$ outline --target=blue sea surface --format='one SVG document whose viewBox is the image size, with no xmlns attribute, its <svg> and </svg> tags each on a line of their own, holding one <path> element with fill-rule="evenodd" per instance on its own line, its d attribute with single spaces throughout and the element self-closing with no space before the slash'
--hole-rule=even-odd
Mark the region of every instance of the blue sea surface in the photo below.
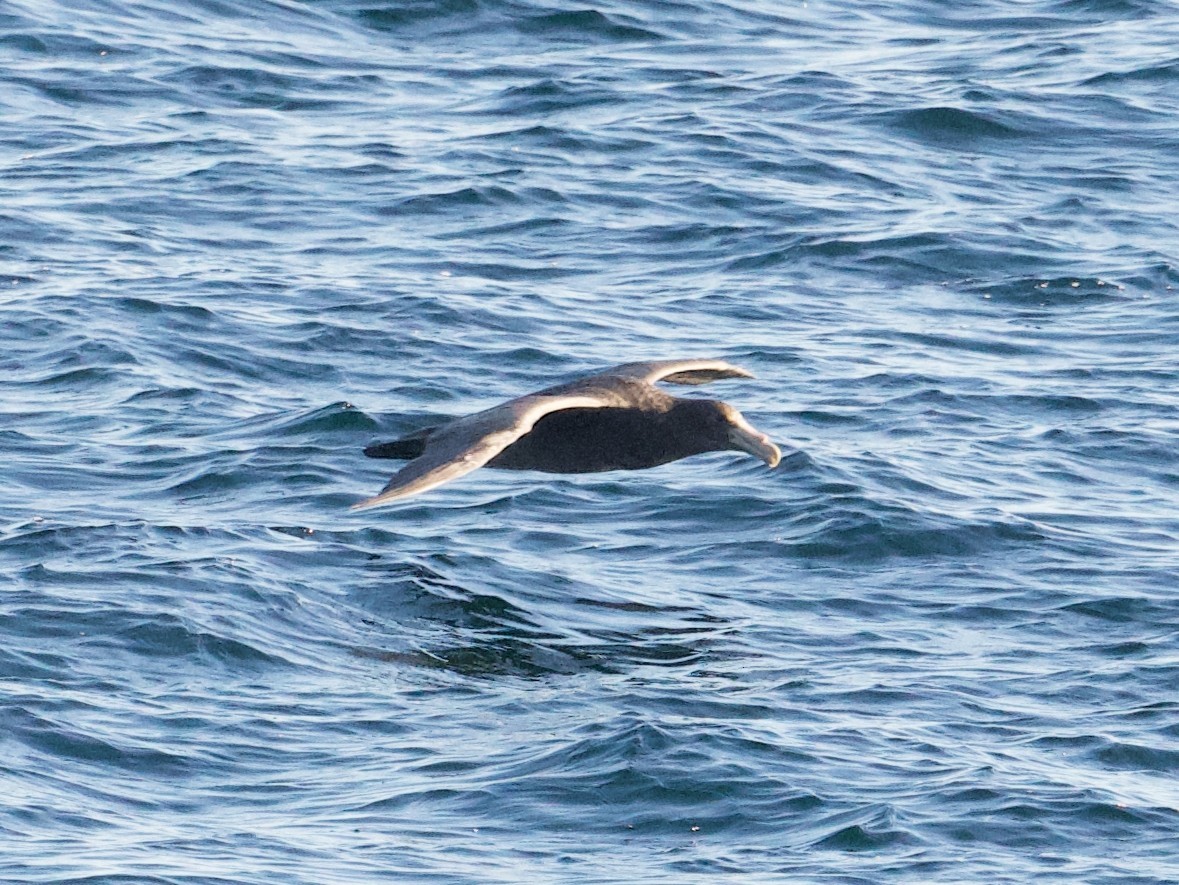
<svg viewBox="0 0 1179 885">
<path fill-rule="evenodd" d="M 712 882 L 1173 885 L 1179 868 L 1179 10 L 1164 0 L 770 2 L 766 0 L 6 0 L 0 17 L 0 882 L 105 885 L 358 885 L 362 883 L 672 883 Z M 363 457 L 364 446 L 619 362 L 688 356 L 722 357 L 757 374 L 677 393 L 723 397 L 784 448 L 778 469 L 734 453 L 704 455 L 645 471 L 566 475 L 484 470 L 384 509 L 352 513 L 347 505 L 377 492 L 397 465 Z"/>
</svg>

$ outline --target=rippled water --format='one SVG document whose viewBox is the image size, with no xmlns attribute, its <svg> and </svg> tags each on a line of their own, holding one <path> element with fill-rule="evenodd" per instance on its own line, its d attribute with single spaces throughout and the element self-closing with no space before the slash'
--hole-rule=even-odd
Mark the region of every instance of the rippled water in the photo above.
<svg viewBox="0 0 1179 885">
<path fill-rule="evenodd" d="M 1179 879 L 1179 269 L 1179 20 L 1173 4 L 1140 0 L 861 4 L 621 0 L 582 5 L 543 0 L 216 1 L 12 0 L 0 8 L 0 442 L 0 880 L 25 883 L 686 882 L 690 881 L 1171 883 Z M 693 355 L 726 357 L 759 377 L 711 386 L 784 446 L 780 468 L 721 453 L 642 472 L 571 476 L 485 471 L 388 509 L 350 514 L 346 505 L 381 488 L 392 465 L 363 458 L 365 444 L 617 362 Z"/>
</svg>

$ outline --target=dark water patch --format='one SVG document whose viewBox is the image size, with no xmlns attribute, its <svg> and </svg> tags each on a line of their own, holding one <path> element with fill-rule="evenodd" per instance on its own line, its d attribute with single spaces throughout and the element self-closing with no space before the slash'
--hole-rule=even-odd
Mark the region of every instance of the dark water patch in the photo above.
<svg viewBox="0 0 1179 885">
<path fill-rule="evenodd" d="M 986 355 L 1007 357 L 1030 356 L 1039 352 L 1035 345 L 1017 343 L 1013 341 L 989 337 L 978 337 L 966 334 L 953 334 L 930 332 L 890 332 L 878 333 L 881 339 L 913 342 L 939 350 L 964 351 Z M 934 395 L 937 391 L 920 395 Z"/>
<path fill-rule="evenodd" d="M 112 331 L 106 334 L 100 332 L 88 340 L 77 338 L 62 340 L 63 336 L 58 336 L 58 346 L 51 350 L 42 351 L 36 355 L 36 362 L 43 365 L 50 365 L 57 370 L 72 370 L 31 382 L 41 385 L 58 385 L 69 386 L 69 380 L 75 376 L 82 379 L 105 377 L 108 373 L 112 377 L 116 374 L 113 368 L 135 366 L 138 361 L 132 352 L 115 341 L 116 333 Z"/>
<path fill-rule="evenodd" d="M 206 413 L 219 414 L 238 405 L 238 400 L 232 396 L 194 387 L 182 387 L 180 388 L 155 388 L 139 390 L 129 395 L 123 403 L 142 417 L 149 414 L 170 420 L 177 407 L 188 407 Z M 158 433 L 159 427 L 145 423 L 138 431 L 142 434 Z"/>
<path fill-rule="evenodd" d="M 910 844 L 916 841 L 906 830 L 887 827 L 871 828 L 856 824 L 839 830 L 817 841 L 814 846 L 824 849 L 853 852 L 875 851 L 899 845 Z"/>
<path fill-rule="evenodd" d="M 213 432 L 202 430 L 200 435 L 203 440 L 228 440 L 239 439 L 255 441 L 261 447 L 255 451 L 264 451 L 265 440 L 302 438 L 320 445 L 333 434 L 339 433 L 348 434 L 350 441 L 356 431 L 374 431 L 378 425 L 374 420 L 351 403 L 338 402 L 330 405 L 301 411 L 295 414 L 284 412 L 258 415 L 236 421 Z"/>
<path fill-rule="evenodd" d="M 110 384 L 119 384 L 122 380 L 122 373 L 112 369 L 95 367 L 90 367 L 55 373 L 28 383 L 42 387 L 61 390 L 78 391 Z"/>
<path fill-rule="evenodd" d="M 356 598 L 356 603 L 373 614 L 371 625 L 394 636 L 409 622 L 422 626 L 445 623 L 450 629 L 442 636 L 420 635 L 421 650 L 389 652 L 386 659 L 423 666 L 443 668 L 473 676 L 517 675 L 535 678 L 546 674 L 620 670 L 637 666 L 684 667 L 699 661 L 725 626 L 700 617 L 692 608 L 605 603 L 571 623 L 562 609 L 590 589 L 568 578 L 532 573 L 533 590 L 544 595 L 531 601 L 507 598 L 493 587 L 478 586 L 491 581 L 497 584 L 508 578 L 503 565 L 473 580 L 445 574 L 420 564 L 374 563 L 372 588 Z M 463 637 L 478 641 L 478 645 L 455 643 Z M 516 544 L 530 544 L 527 537 L 517 537 Z"/>
<path fill-rule="evenodd" d="M 575 110 L 585 110 L 592 107 L 618 103 L 622 100 L 615 91 L 593 83 L 550 78 L 536 81 L 525 86 L 510 87 L 502 91 L 490 102 L 483 105 L 481 109 L 483 113 L 509 117 L 535 117 Z"/>
<path fill-rule="evenodd" d="M 189 66 L 161 76 L 160 80 L 184 89 L 190 101 L 196 100 L 204 107 L 273 108 L 283 110 L 324 110 L 334 105 L 335 99 L 319 97 L 326 90 L 321 81 L 304 76 L 277 72 L 261 67 L 229 67 L 207 64 Z"/>
<path fill-rule="evenodd" d="M 170 157 L 178 159 L 192 151 L 218 151 L 218 143 L 208 139 L 178 139 L 167 133 L 112 142 L 92 142 L 87 140 L 30 157 L 22 168 L 27 177 L 39 177 L 47 167 L 62 173 L 77 175 L 90 171 L 108 168 L 113 163 L 125 163 L 140 171 L 150 168 L 150 164 Z"/>
<path fill-rule="evenodd" d="M 499 186 L 486 186 L 482 187 L 466 187 L 452 192 L 436 194 L 424 194 L 407 198 L 394 205 L 382 210 L 380 214 L 392 216 L 424 214 L 437 214 L 453 212 L 466 212 L 473 208 L 500 208 L 520 202 L 520 198 L 514 190 Z"/>
<path fill-rule="evenodd" d="M 1091 427 L 1082 431 L 1068 428 L 1055 428 L 1045 431 L 1041 437 L 1053 446 L 1070 451 L 1083 458 L 1096 462 L 1106 461 L 1132 463 L 1151 468 L 1165 467 L 1179 463 L 1179 452 L 1167 436 L 1141 430 L 1125 430 L 1109 428 Z"/>
<path fill-rule="evenodd" d="M 581 127 L 545 125 L 531 125 L 524 128 L 501 131 L 478 136 L 478 141 L 506 142 L 521 150 L 543 148 L 575 155 L 594 151 L 611 155 L 650 149 L 653 145 L 652 140 L 605 131 L 588 130 Z"/>
<path fill-rule="evenodd" d="M 979 282 L 970 284 L 967 289 L 982 294 L 985 299 L 998 303 L 1053 309 L 1078 309 L 1115 302 L 1130 301 L 1130 296 L 1126 294 L 1124 285 L 1099 278 L 1059 277 L 1051 279 L 1023 279 L 997 283 Z"/>
<path fill-rule="evenodd" d="M 975 150 L 992 142 L 1004 142 L 1025 137 L 1033 133 L 1034 129 L 1030 122 L 1021 120 L 1013 113 L 990 111 L 986 113 L 947 106 L 884 113 L 882 117 L 886 125 L 929 145 L 943 147 L 961 147 Z"/>
<path fill-rule="evenodd" d="M 491 221 L 463 227 L 452 232 L 441 234 L 443 238 L 463 241 L 473 237 L 512 237 L 531 234 L 552 234 L 574 224 L 570 219 L 549 216 L 507 221 Z M 559 202 L 563 199 L 556 194 L 552 194 L 553 199 Z"/>
<path fill-rule="evenodd" d="M 1030 524 L 1016 521 L 972 522 L 922 516 L 902 508 L 876 505 L 851 507 L 832 502 L 819 511 L 794 518 L 785 529 L 784 537 L 777 541 L 748 544 L 749 549 L 772 555 L 863 564 L 896 558 L 935 558 L 979 555 L 1043 541 L 1044 535 Z"/>
<path fill-rule="evenodd" d="M 191 337 L 182 343 L 173 341 L 168 348 L 157 344 L 156 349 L 161 358 L 170 358 L 207 379 L 216 379 L 225 383 L 227 390 L 246 390 L 250 385 L 270 379 L 300 378 L 304 384 L 311 380 L 336 375 L 336 369 L 325 358 L 313 361 L 300 358 L 297 352 L 273 348 L 262 342 L 252 346 L 241 341 L 203 341 Z"/>
<path fill-rule="evenodd" d="M 19 52 L 38 55 L 44 54 L 49 51 L 49 43 L 35 35 L 25 34 L 5 34 L 0 39 L 0 46 L 4 46 Z"/>
<path fill-rule="evenodd" d="M 1066 606 L 1062 609 L 1070 613 L 1113 623 L 1149 623 L 1161 617 L 1165 619 L 1170 614 L 1166 605 L 1160 606 L 1146 598 L 1136 597 L 1110 597 L 1077 602 Z"/>
<path fill-rule="evenodd" d="M 207 457 L 190 471 L 191 475 L 173 484 L 166 490 L 179 501 L 186 502 L 229 500 L 235 495 L 267 483 L 266 478 L 258 476 L 253 464 L 254 458 L 250 454 L 226 453 Z"/>
<path fill-rule="evenodd" d="M 814 796 L 803 796 L 781 784 L 754 784 L 738 766 L 715 761 L 709 750 L 712 739 L 694 747 L 693 726 L 643 720 L 632 713 L 609 721 L 595 723 L 576 729 L 571 741 L 538 758 L 512 763 L 502 770 L 491 787 L 492 797 L 513 807 L 522 795 L 549 794 L 556 817 L 551 824 L 583 817 L 585 809 L 608 796 L 614 808 L 612 823 L 601 822 L 613 830 L 632 829 L 637 833 L 688 832 L 692 826 L 718 831 L 752 824 L 750 817 L 738 808 L 742 798 L 765 811 L 798 814 L 813 802 Z M 653 804 L 666 808 L 666 814 L 658 818 L 650 810 Z"/>
<path fill-rule="evenodd" d="M 414 2 L 378 5 L 363 5 L 353 13 L 363 24 L 376 30 L 396 32 L 418 24 L 444 22 L 457 19 L 469 25 L 473 16 L 480 20 L 479 14 L 483 10 L 478 0 L 412 0 Z"/>
<path fill-rule="evenodd" d="M 129 314 L 136 316 L 157 316 L 162 314 L 170 327 L 183 322 L 188 328 L 203 328 L 217 319 L 216 313 L 209 308 L 196 304 L 174 303 L 165 303 L 146 298 L 134 297 L 123 297 L 115 300 L 116 304 Z"/>
<path fill-rule="evenodd" d="M 629 24 L 594 9 L 582 9 L 534 16 L 523 20 L 517 26 L 521 33 L 536 37 L 562 39 L 576 42 L 589 41 L 618 42 L 645 42 L 662 40 L 664 35 L 633 23 Z"/>
<path fill-rule="evenodd" d="M 699 248 L 703 251 L 712 251 L 739 241 L 747 232 L 745 228 L 736 225 L 714 224 L 702 221 L 693 221 L 646 228 L 640 232 L 643 239 L 656 246 L 676 246 L 686 244 Z"/>
<path fill-rule="evenodd" d="M 1058 0 L 1049 6 L 1056 14 L 1072 17 L 1077 15 L 1108 16 L 1112 15 L 1127 18 L 1152 18 L 1162 14 L 1164 7 L 1155 0 Z M 1106 21 L 1103 17 L 1097 21 Z"/>
<path fill-rule="evenodd" d="M 1151 651 L 1151 647 L 1148 643 L 1132 641 L 1113 644 L 1096 649 L 1097 653 L 1117 659 L 1143 656 Z"/>
<path fill-rule="evenodd" d="M 555 281 L 575 275 L 578 271 L 577 267 L 557 266 L 550 262 L 541 262 L 513 257 L 512 262 L 453 262 L 448 264 L 454 274 L 494 282 L 534 282 Z M 516 327 L 515 331 L 524 332 L 522 327 L 530 323 L 530 319 L 523 311 L 512 317 L 512 325 Z M 504 320 L 496 319 L 493 324 L 501 327 L 505 325 Z"/>
<path fill-rule="evenodd" d="M 1169 62 L 1161 64 L 1145 66 L 1126 71 L 1104 73 L 1082 81 L 1082 85 L 1107 87 L 1114 85 L 1141 83 L 1150 84 L 1166 84 L 1179 80 L 1179 62 Z"/>
<path fill-rule="evenodd" d="M 3 715 L 6 733 L 30 750 L 50 758 L 127 770 L 151 772 L 158 776 L 182 776 L 191 769 L 191 762 L 184 757 L 149 747 L 137 747 L 134 743 L 107 735 L 101 736 L 70 727 L 67 723 L 48 719 L 18 707 L 6 710 Z"/>
<path fill-rule="evenodd" d="M 196 205 L 212 210 L 218 208 L 205 200 L 227 200 L 239 198 L 233 202 L 219 207 L 225 219 L 249 223 L 259 218 L 258 207 L 242 204 L 239 200 L 268 191 L 266 179 L 276 173 L 261 163 L 239 160 L 215 160 L 184 174 L 184 180 L 198 191 L 193 201 Z M 267 245 L 264 241 L 253 241 L 256 246 L 261 247 Z"/>
<path fill-rule="evenodd" d="M 1062 24 L 1061 19 L 1050 15 L 1016 14 L 1006 15 L 989 8 L 991 4 L 975 4 L 971 3 L 950 9 L 934 11 L 928 10 L 929 17 L 923 20 L 927 22 L 934 21 L 958 27 L 967 27 L 972 31 L 1022 34 L 1029 32 L 1058 30 Z M 916 45 L 930 45 L 931 40 L 910 40 L 909 43 Z M 903 45 L 908 45 L 903 39 L 895 41 Z"/>
<path fill-rule="evenodd" d="M 1082 396 L 1054 395 L 1011 395 L 991 398 L 997 404 L 1010 406 L 1019 410 L 1034 411 L 1043 411 L 1049 414 L 1071 414 L 1088 415 L 1097 414 L 1107 409 L 1109 404 Z"/>
<path fill-rule="evenodd" d="M 72 60 L 81 67 L 93 69 L 100 65 L 108 65 L 113 61 L 125 59 L 134 54 L 134 49 L 117 41 L 100 41 L 88 35 L 70 33 L 63 29 L 37 29 L 15 17 L 9 26 L 18 29 L 18 33 L 8 33 L 0 37 L 0 45 L 6 45 L 30 54 L 49 56 L 59 61 Z"/>
<path fill-rule="evenodd" d="M 281 658 L 239 640 L 219 635 L 186 623 L 180 618 L 167 615 L 157 615 L 119 629 L 109 640 L 123 652 L 147 658 L 160 658 L 207 657 L 236 670 L 242 667 L 252 667 L 263 664 L 270 665 L 285 663 Z"/>
<path fill-rule="evenodd" d="M 444 670 L 460 676 L 477 679 L 493 679 L 507 677 L 542 679 L 558 674 L 572 674 L 586 670 L 585 663 L 558 650 L 511 638 L 483 638 L 477 645 L 449 645 L 433 647 L 428 650 L 409 652 L 379 651 L 357 652 L 383 661 L 419 668 Z"/>
<path fill-rule="evenodd" d="M 1143 267 L 1131 273 L 1119 278 L 1119 282 L 1130 288 L 1136 290 L 1141 294 L 1148 294 L 1163 292 L 1170 292 L 1179 287 L 1179 267 L 1169 261 L 1163 261 L 1147 267 Z"/>
<path fill-rule="evenodd" d="M 937 233 L 919 233 L 900 236 L 858 238 L 805 236 L 790 251 L 806 262 L 838 262 L 862 273 L 877 275 L 886 263 L 890 277 L 898 281 L 943 283 L 947 278 L 960 279 L 964 272 L 988 273 L 1001 256 L 1005 265 L 1032 273 L 1043 268 L 1043 260 L 1038 257 L 1039 247 L 1034 242 L 1007 237 L 996 238 L 992 244 L 982 235 L 966 239 L 957 235 Z"/>
<path fill-rule="evenodd" d="M 75 82 L 67 84 L 55 78 L 31 76 L 9 76 L 8 81 L 22 89 L 30 91 L 56 105 L 66 108 L 84 108 L 93 106 L 118 107 L 142 101 L 155 99 L 157 90 L 150 82 L 133 77 L 116 77 L 92 73 L 85 81 L 86 86 L 78 86 Z"/>
<path fill-rule="evenodd" d="M 4 543 L 27 543 L 31 545 L 30 549 L 65 550 L 84 545 L 97 536 L 116 542 L 111 544 L 110 548 L 118 548 L 125 542 L 147 529 L 147 524 L 143 522 L 121 523 L 100 523 L 77 521 L 64 523 L 59 519 L 48 520 L 43 517 L 35 517 L 25 522 L 5 528 Z M 156 525 L 149 530 L 161 538 L 183 537 L 191 535 L 198 538 L 206 538 L 211 535 L 207 530 Z"/>
<path fill-rule="evenodd" d="M 1123 742 L 1113 741 L 1091 753 L 1094 761 L 1107 768 L 1128 771 L 1150 771 L 1171 774 L 1179 770 L 1179 752 L 1168 748 L 1140 746 Z"/>
</svg>

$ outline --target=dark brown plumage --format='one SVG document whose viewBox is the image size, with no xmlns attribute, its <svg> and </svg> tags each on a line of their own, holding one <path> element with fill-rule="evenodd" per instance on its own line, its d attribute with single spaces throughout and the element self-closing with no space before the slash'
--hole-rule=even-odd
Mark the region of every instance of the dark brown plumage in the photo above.
<svg viewBox="0 0 1179 885">
<path fill-rule="evenodd" d="M 751 377 L 748 372 L 718 360 L 671 360 L 627 364 L 509 401 L 492 409 L 422 430 L 395 441 L 371 445 L 364 450 L 369 457 L 406 459 L 411 462 L 395 475 L 380 494 L 353 505 L 355 509 L 381 505 L 429 489 L 483 466 L 562 473 L 581 473 L 623 469 L 643 469 L 705 452 L 727 450 L 747 451 L 775 467 L 781 455 L 767 437 L 750 426 L 736 409 L 720 401 L 675 398 L 654 387 L 654 383 L 700 384 L 726 377 Z"/>
</svg>

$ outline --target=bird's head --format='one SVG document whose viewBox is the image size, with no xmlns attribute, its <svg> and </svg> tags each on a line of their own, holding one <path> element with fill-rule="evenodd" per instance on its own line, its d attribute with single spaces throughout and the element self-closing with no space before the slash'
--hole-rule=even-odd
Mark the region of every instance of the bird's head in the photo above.
<svg viewBox="0 0 1179 885">
<path fill-rule="evenodd" d="M 691 413 L 685 416 L 698 428 L 697 432 L 708 442 L 708 451 L 723 450 L 743 451 L 761 459 L 771 468 L 776 467 L 781 458 L 780 450 L 767 436 L 754 428 L 737 409 L 726 403 L 714 400 L 682 400 L 679 407 Z"/>
</svg>

